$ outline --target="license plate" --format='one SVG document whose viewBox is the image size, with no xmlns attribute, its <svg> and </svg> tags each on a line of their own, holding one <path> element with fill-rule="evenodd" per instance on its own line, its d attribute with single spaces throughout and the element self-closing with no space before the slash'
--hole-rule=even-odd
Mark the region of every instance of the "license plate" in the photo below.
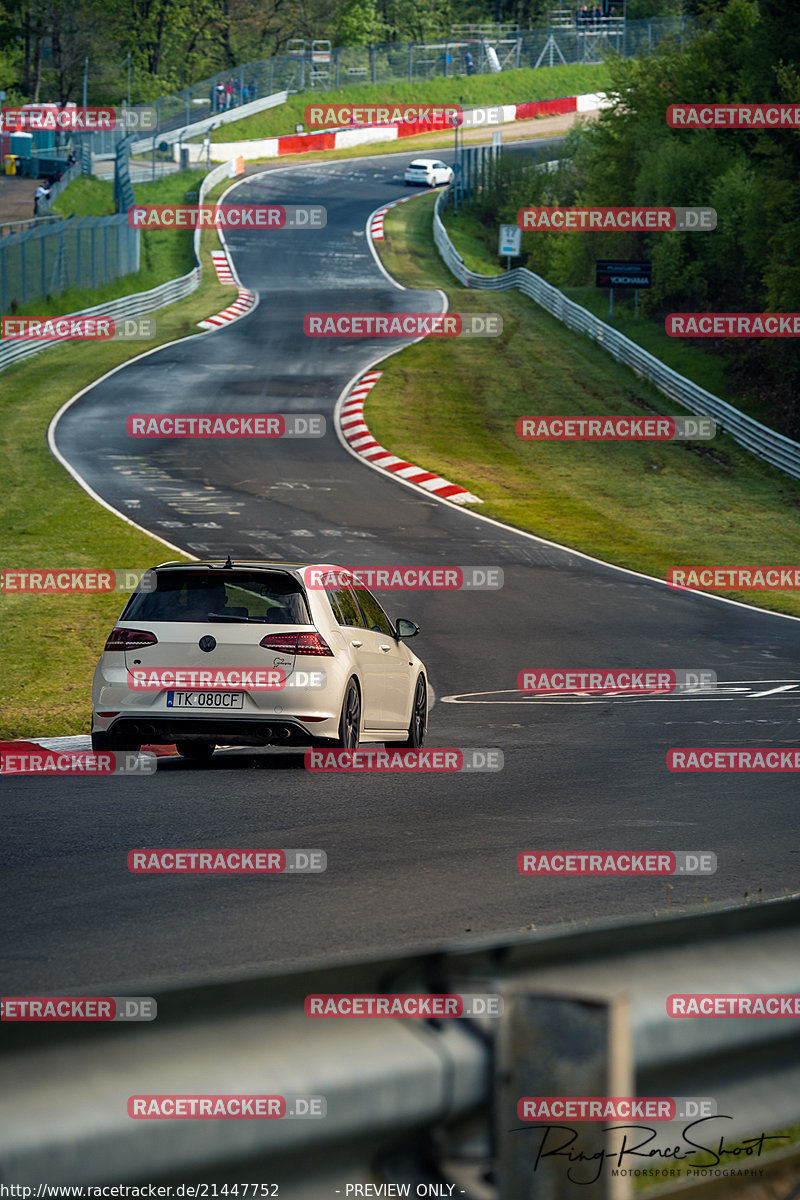
<svg viewBox="0 0 800 1200">
<path fill-rule="evenodd" d="M 211 709 L 220 710 L 243 709 L 244 693 L 229 693 L 214 691 L 167 691 L 167 707 L 175 707 L 207 710 Z"/>
</svg>

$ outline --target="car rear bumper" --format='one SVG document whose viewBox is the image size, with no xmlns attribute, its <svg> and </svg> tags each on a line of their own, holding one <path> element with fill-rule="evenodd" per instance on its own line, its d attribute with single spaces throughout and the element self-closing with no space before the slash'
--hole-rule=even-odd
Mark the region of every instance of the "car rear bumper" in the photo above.
<svg viewBox="0 0 800 1200">
<path fill-rule="evenodd" d="M 318 737 L 331 738 L 336 737 L 338 721 L 326 720 L 307 727 L 293 716 L 226 718 L 216 715 L 163 715 L 154 713 L 148 716 L 123 716 L 109 723 L 104 730 L 95 728 L 94 735 L 108 741 L 107 749 L 122 748 L 133 745 L 167 745 L 186 740 L 194 740 L 235 745 L 311 745 Z"/>
</svg>

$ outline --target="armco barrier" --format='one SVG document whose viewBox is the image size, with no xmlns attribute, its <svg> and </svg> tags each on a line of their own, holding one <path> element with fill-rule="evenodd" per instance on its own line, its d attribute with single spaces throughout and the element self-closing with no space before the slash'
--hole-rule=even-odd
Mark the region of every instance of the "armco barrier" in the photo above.
<svg viewBox="0 0 800 1200">
<path fill-rule="evenodd" d="M 481 275 L 468 269 L 450 240 L 441 218 L 441 210 L 452 188 L 437 198 L 434 214 L 434 240 L 445 263 L 458 280 L 467 287 L 476 289 L 503 290 L 517 288 L 570 328 L 583 333 L 602 346 L 614 357 L 650 380 L 667 396 L 693 413 L 714 417 L 720 431 L 728 434 L 751 453 L 794 478 L 800 478 L 800 443 L 774 431 L 682 376 L 582 307 L 571 301 L 556 288 L 526 268 L 515 268 L 501 275 Z"/>
<path fill-rule="evenodd" d="M 202 274 L 199 253 L 201 230 L 196 228 L 193 237 L 193 250 L 197 265 L 186 275 L 169 281 L 147 292 L 135 293 L 107 303 L 78 311 L 68 315 L 75 316 L 106 315 L 118 320 L 140 316 L 150 313 L 187 297 L 200 285 Z M 53 341 L 19 341 L 0 344 L 0 370 L 61 342 Z M 223 180 L 235 176 L 241 164 L 233 160 L 216 167 L 205 176 L 199 191 L 199 203 L 203 203 L 204 197 L 210 189 Z"/>
<path fill-rule="evenodd" d="M 731 1145 L 760 1132 L 775 1133 L 800 1123 L 800 1018 L 669 1018 L 666 999 L 674 993 L 800 994 L 800 900 L 793 898 L 724 910 L 523 935 L 502 940 L 470 939 L 451 947 L 201 986 L 160 990 L 157 1020 L 137 1025 L 0 1024 L 4 1085 L 0 1100 L 0 1177 L 6 1185 L 66 1185 L 255 1180 L 279 1184 L 280 1200 L 345 1196 L 345 1183 L 373 1183 L 363 1195 L 422 1195 L 415 1185 L 440 1181 L 430 1196 L 494 1196 L 501 1200 L 576 1200 L 564 1157 L 535 1161 L 536 1131 L 521 1129 L 515 1106 L 521 1096 L 655 1096 L 712 1097 L 724 1118 L 711 1127 Z M 327 1116 L 317 1120 L 137 1121 L 127 1117 L 127 1099 L 134 1094 L 319 1094 L 327 1099 Z M 306 994 L 387 993 L 500 993 L 503 1016 L 455 1020 L 309 1019 L 303 1013 Z M 608 1162 L 596 1182 L 579 1187 L 586 1200 L 631 1200 L 634 1181 L 612 1174 Z M 618 1144 L 602 1124 L 580 1126 L 579 1145 L 590 1154 Z M 672 1179 L 647 1196 L 695 1195 L 708 1181 Z M 153 995 L 150 983 L 93 987 L 96 995 Z M 660 1126 L 658 1145 L 675 1145 L 687 1121 Z M 734 1165 L 764 1168 L 764 1159 L 750 1156 Z M 378 1191 L 378 1181 L 411 1187 Z M 648 1159 L 631 1158 L 626 1166 L 652 1166 Z M 776 1157 L 798 1155 L 797 1144 Z"/>
</svg>

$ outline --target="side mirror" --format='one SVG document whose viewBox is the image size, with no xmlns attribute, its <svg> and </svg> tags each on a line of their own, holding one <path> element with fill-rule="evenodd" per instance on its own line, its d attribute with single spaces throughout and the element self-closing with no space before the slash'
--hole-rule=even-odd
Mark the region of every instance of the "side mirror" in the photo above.
<svg viewBox="0 0 800 1200">
<path fill-rule="evenodd" d="M 407 619 L 399 618 L 396 622 L 395 630 L 397 638 L 409 638 L 417 635 L 420 631 L 418 626 L 413 622 Z"/>
</svg>

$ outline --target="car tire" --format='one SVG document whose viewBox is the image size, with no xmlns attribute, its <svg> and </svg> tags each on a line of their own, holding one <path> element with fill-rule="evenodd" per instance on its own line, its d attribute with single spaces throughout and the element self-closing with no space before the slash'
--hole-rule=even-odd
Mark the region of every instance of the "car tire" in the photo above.
<svg viewBox="0 0 800 1200">
<path fill-rule="evenodd" d="M 185 759 L 196 762 L 209 762 L 216 748 L 215 743 L 205 742 L 184 741 L 186 742 L 176 742 L 176 748 L 179 754 Z"/>
<path fill-rule="evenodd" d="M 427 688 L 425 677 L 420 675 L 416 685 L 408 733 L 406 740 L 401 742 L 386 742 L 385 747 L 390 748 L 421 748 L 424 744 L 427 728 Z"/>
<path fill-rule="evenodd" d="M 359 688 L 355 677 L 351 677 L 345 690 L 340 717 L 338 734 L 335 744 L 338 748 L 354 750 L 358 748 L 361 729 L 361 698 Z"/>
</svg>

